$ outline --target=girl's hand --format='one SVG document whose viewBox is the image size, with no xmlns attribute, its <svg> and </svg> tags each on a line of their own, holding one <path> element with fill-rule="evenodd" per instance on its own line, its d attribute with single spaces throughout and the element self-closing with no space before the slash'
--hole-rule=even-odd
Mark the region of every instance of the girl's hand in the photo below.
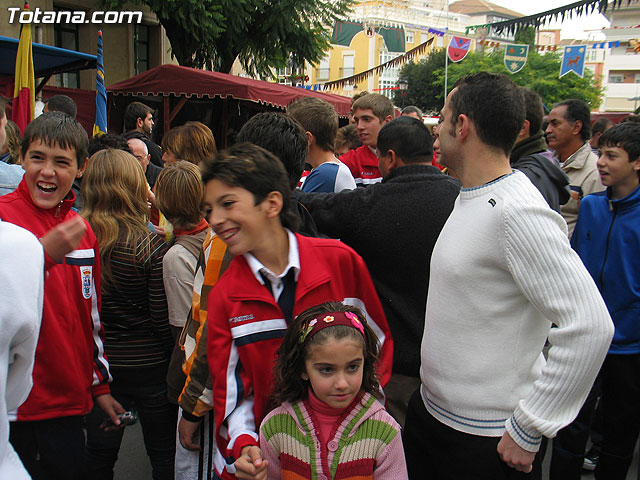
<svg viewBox="0 0 640 480">
<path fill-rule="evenodd" d="M 265 480 L 267 477 L 267 471 L 268 461 L 262 459 L 262 452 L 258 446 L 247 446 L 242 449 L 242 454 L 235 462 L 236 472 L 235 474 L 237 479 L 252 480 Z"/>
</svg>

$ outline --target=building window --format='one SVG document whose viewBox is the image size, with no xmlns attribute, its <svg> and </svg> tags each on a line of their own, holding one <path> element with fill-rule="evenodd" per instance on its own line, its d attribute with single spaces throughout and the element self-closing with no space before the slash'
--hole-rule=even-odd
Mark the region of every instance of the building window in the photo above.
<svg viewBox="0 0 640 480">
<path fill-rule="evenodd" d="M 620 73 L 610 73 L 609 75 L 609 79 L 608 83 L 623 83 L 624 81 L 624 74 Z"/>
<path fill-rule="evenodd" d="M 414 43 L 414 32 L 407 31 L 406 34 L 406 38 L 405 42 L 408 44 L 409 43 Z"/>
<path fill-rule="evenodd" d="M 348 77 L 354 75 L 354 54 L 343 55 L 343 66 L 341 70 L 341 74 L 340 77 L 343 78 Z"/>
<path fill-rule="evenodd" d="M 640 83 L 640 73 L 635 73 L 634 76 L 634 83 Z"/>
<path fill-rule="evenodd" d="M 54 43 L 56 47 L 62 48 L 75 51 L 78 51 L 78 24 L 68 23 L 54 23 Z M 55 80 L 56 86 L 71 88 L 79 88 L 79 72 L 72 72 L 70 73 L 59 74 L 55 76 Z M 66 11 L 69 9 L 54 7 L 54 11 Z"/>
<path fill-rule="evenodd" d="M 134 74 L 138 74 L 148 70 L 149 68 L 149 28 L 147 25 L 135 24 L 133 33 L 134 51 Z"/>
<path fill-rule="evenodd" d="M 381 74 L 380 74 L 378 83 L 379 93 L 386 96 L 391 99 L 393 96 L 393 91 L 391 88 L 395 87 L 397 83 L 399 71 L 399 66 L 385 68 Z M 384 51 L 380 51 L 380 64 L 388 62 L 401 55 L 400 53 L 392 53 Z"/>
<path fill-rule="evenodd" d="M 316 76 L 315 80 L 320 81 L 325 81 L 329 80 L 330 74 L 330 56 L 326 55 L 320 62 L 316 70 Z"/>
</svg>

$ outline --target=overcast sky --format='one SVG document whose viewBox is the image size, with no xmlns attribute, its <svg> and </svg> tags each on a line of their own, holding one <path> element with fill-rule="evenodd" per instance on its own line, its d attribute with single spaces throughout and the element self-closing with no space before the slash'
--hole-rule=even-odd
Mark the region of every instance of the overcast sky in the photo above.
<svg viewBox="0 0 640 480">
<path fill-rule="evenodd" d="M 609 25 L 605 17 L 598 13 L 588 15 L 584 15 L 580 17 L 575 16 L 570 20 L 563 22 L 551 22 L 542 28 L 561 28 L 561 38 L 582 38 L 586 39 L 589 34 L 584 31 L 593 30 L 598 30 Z M 538 0 L 534 1 L 528 0 L 489 0 L 493 3 L 526 15 L 530 15 L 557 8 L 563 5 L 567 5 L 576 2 L 569 0 Z"/>
</svg>

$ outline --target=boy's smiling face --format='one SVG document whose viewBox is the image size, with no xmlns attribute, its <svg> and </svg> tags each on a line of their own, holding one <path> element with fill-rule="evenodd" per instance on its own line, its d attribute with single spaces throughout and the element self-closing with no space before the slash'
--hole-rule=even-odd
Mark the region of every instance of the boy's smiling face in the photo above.
<svg viewBox="0 0 640 480">
<path fill-rule="evenodd" d="M 248 252 L 255 253 L 261 250 L 270 240 L 269 227 L 270 219 L 278 216 L 279 210 L 274 211 L 268 198 L 257 205 L 251 192 L 243 188 L 228 185 L 217 179 L 208 182 L 205 186 L 205 207 L 210 210 L 208 220 L 213 230 L 227 245 L 229 252 L 237 256 Z"/>
<path fill-rule="evenodd" d="M 56 142 L 49 145 L 38 139 L 32 141 L 27 150 L 22 156 L 22 165 L 25 171 L 25 180 L 33 202 L 40 208 L 47 210 L 58 206 L 67 195 L 71 189 L 74 179 L 82 176 L 87 162 L 79 169 L 74 148 L 63 149 Z"/>
</svg>

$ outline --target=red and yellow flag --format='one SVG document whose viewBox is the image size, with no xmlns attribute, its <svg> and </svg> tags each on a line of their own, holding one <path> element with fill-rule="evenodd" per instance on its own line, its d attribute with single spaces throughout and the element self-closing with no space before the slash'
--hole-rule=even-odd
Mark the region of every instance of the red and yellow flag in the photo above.
<svg viewBox="0 0 640 480">
<path fill-rule="evenodd" d="M 14 86 L 14 97 L 12 105 L 12 119 L 18 126 L 23 135 L 27 124 L 34 118 L 35 96 L 35 84 L 34 67 L 32 50 L 31 27 L 30 23 L 24 23 L 22 27 L 16 58 Z M 25 2 L 24 10 L 29 10 L 29 6 Z"/>
</svg>

